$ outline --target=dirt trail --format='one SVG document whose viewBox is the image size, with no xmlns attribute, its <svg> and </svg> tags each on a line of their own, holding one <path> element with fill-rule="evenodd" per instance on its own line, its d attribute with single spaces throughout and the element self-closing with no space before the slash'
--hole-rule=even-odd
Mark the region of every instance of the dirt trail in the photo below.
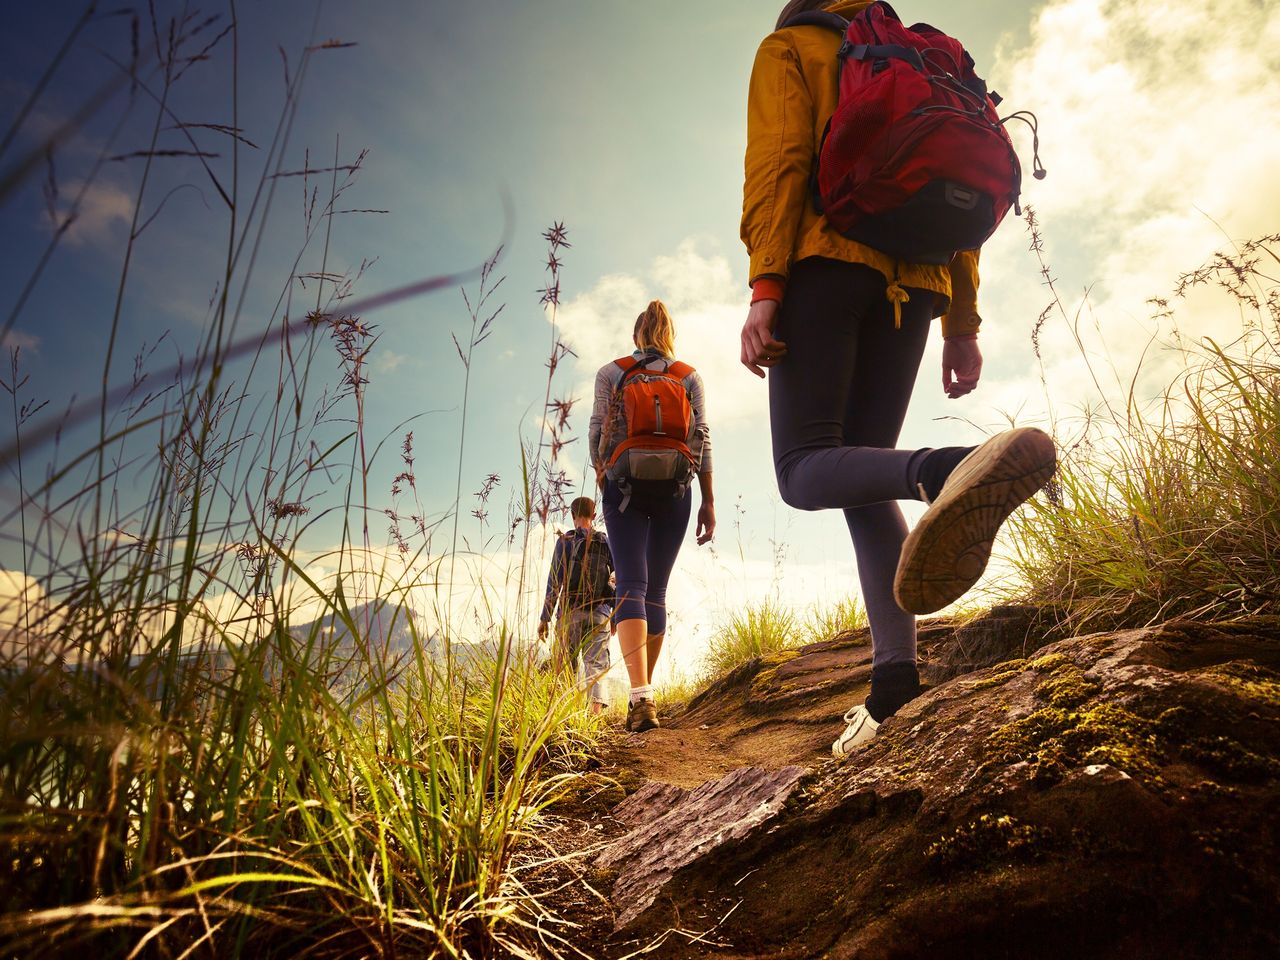
<svg viewBox="0 0 1280 960">
<path fill-rule="evenodd" d="M 871 667 L 870 632 L 865 628 L 747 664 L 703 690 L 678 716 L 661 716 L 662 728 L 642 734 L 620 734 L 604 752 L 605 766 L 624 775 L 633 783 L 651 779 L 691 788 L 744 766 L 779 768 L 794 764 L 810 768 L 830 760 L 830 745 L 842 728 L 842 715 L 852 706 L 862 702 L 868 693 Z M 1010 635 L 1020 640 L 1027 632 L 1026 613 L 1020 608 L 995 608 L 985 621 L 959 629 L 950 621 L 923 621 L 919 627 L 919 649 L 923 678 L 934 683 L 967 668 L 967 657 L 987 662 L 1005 655 Z"/>
<path fill-rule="evenodd" d="M 834 700 L 825 712 L 831 715 L 816 721 L 803 721 L 793 716 L 754 716 L 740 706 L 721 712 L 714 699 L 704 704 L 704 708 L 691 710 L 675 717 L 660 717 L 662 727 L 639 734 L 620 733 L 603 752 L 606 766 L 633 773 L 633 778 L 642 781 L 653 780 L 691 788 L 745 766 L 779 768 L 794 764 L 809 767 L 830 758 L 829 749 L 845 709 L 865 697 L 865 683 L 849 689 L 848 704 L 842 699 Z"/>
<path fill-rule="evenodd" d="M 592 854 L 627 832 L 627 827 L 612 814 L 616 804 L 652 781 L 693 789 L 743 767 L 781 768 L 795 764 L 809 769 L 832 761 L 829 751 L 845 710 L 865 697 L 869 680 L 871 651 L 868 631 L 862 630 L 741 667 L 705 689 L 676 715 L 661 715 L 659 729 L 633 735 L 618 729 L 601 747 L 598 764 L 574 791 L 551 807 L 540 839 L 552 858 L 525 878 L 526 886 L 573 926 L 572 943 L 592 957 L 646 946 L 638 941 L 630 947 L 613 942 L 615 911 L 604 893 L 609 881 L 593 875 Z"/>
<path fill-rule="evenodd" d="M 870 633 L 863 629 L 743 666 L 699 694 L 678 716 L 661 716 L 661 728 L 641 734 L 620 733 L 604 751 L 604 772 L 617 771 L 632 785 L 654 780 L 691 788 L 745 766 L 779 768 L 794 764 L 810 768 L 830 759 L 829 746 L 840 730 L 843 712 L 866 697 L 870 673 Z"/>
</svg>

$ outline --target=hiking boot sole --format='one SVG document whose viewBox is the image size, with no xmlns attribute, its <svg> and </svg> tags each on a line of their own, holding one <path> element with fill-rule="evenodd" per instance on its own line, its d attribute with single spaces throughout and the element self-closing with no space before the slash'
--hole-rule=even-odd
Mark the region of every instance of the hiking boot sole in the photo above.
<svg viewBox="0 0 1280 960">
<path fill-rule="evenodd" d="M 1056 469 L 1056 449 L 1050 436 L 1035 428 L 1019 428 L 994 436 L 958 464 L 938 496 L 904 542 L 894 584 L 895 600 L 904 611 L 915 614 L 931 614 L 959 598 L 979 579 L 987 566 L 996 532 L 1012 512 L 1046 484 Z"/>
</svg>

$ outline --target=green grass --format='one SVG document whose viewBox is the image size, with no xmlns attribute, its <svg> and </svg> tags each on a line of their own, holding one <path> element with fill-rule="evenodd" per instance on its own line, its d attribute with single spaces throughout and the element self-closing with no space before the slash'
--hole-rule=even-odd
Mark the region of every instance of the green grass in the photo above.
<svg viewBox="0 0 1280 960">
<path fill-rule="evenodd" d="M 756 604 L 750 604 L 738 611 L 731 612 L 728 618 L 713 634 L 703 661 L 703 669 L 708 678 L 719 676 L 756 657 L 766 656 L 800 644 L 802 640 L 802 626 L 796 613 L 774 600 L 766 600 Z"/>
<path fill-rule="evenodd" d="M 803 625 L 804 643 L 816 643 L 831 639 L 837 636 L 867 627 L 868 623 L 866 611 L 859 598 L 854 595 L 835 601 L 827 606 L 816 606 L 810 609 Z"/>
<path fill-rule="evenodd" d="M 785 650 L 831 639 L 841 634 L 865 627 L 867 623 L 865 610 L 857 597 L 846 597 L 825 606 L 814 606 L 802 614 L 771 598 L 733 612 L 715 630 L 702 663 L 703 683 L 716 678 L 757 657 L 767 657 Z M 686 697 L 694 691 L 681 690 Z"/>
<path fill-rule="evenodd" d="M 221 955 L 270 956 L 324 944 L 324 953 L 343 954 L 381 946 L 424 955 L 509 936 L 516 893 L 507 869 L 522 834 L 596 735 L 573 697 L 554 676 L 527 669 L 509 649 L 463 673 L 426 657 L 420 645 L 390 669 L 377 657 L 343 658 L 315 634 L 291 639 L 282 624 L 251 647 L 226 646 L 219 661 L 190 657 L 156 671 L 148 662 L 109 671 L 92 664 L 39 663 L 6 673 L 4 726 L 0 730 L 0 763 L 6 799 L 0 841 L 7 869 L 0 933 L 11 951 L 89 947 L 110 957 L 147 938 L 173 952 L 204 939 Z"/>
<path fill-rule="evenodd" d="M 1279 235 L 1248 244 L 1183 278 L 1180 289 L 1211 281 L 1226 290 L 1224 309 L 1240 310 L 1245 322 L 1241 338 L 1226 346 L 1208 341 L 1197 347 L 1181 347 L 1188 369 L 1154 405 L 1142 405 L 1131 395 L 1125 408 L 1094 417 L 1083 437 L 1065 450 L 1054 482 L 1011 520 L 1008 542 L 1022 586 L 1020 598 L 1061 610 L 1065 627 L 1074 630 L 1137 626 L 1177 617 L 1224 618 L 1247 614 L 1280 612 L 1280 351 L 1280 287 L 1275 279 Z"/>
</svg>

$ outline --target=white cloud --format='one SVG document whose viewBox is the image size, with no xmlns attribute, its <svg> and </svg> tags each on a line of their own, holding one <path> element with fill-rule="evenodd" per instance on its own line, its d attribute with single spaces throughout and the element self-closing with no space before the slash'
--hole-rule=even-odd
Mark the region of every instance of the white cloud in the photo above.
<svg viewBox="0 0 1280 960">
<path fill-rule="evenodd" d="M 1280 225 L 1280 179 L 1273 174 L 1280 136 L 1272 119 L 1280 115 L 1280 5 L 1228 0 L 1211 8 L 1189 0 L 1169 0 L 1157 10 L 1138 0 L 1058 0 L 1040 10 L 1027 47 L 1002 47 L 992 74 L 994 85 L 1007 94 L 1006 109 L 1030 108 L 1039 115 L 1046 180 L 1027 180 L 1023 199 L 1035 206 L 1068 317 L 1051 316 L 1040 340 L 1048 379 L 1060 407 L 1096 395 L 1082 349 L 1110 394 L 1124 393 L 1154 335 L 1167 341 L 1172 327 L 1154 322 L 1148 297 L 1168 296 L 1178 276 L 1207 260 L 1215 249 L 1230 249 L 1233 241 L 1275 232 Z M 992 354 L 1026 337 L 1048 297 L 1025 250 L 1028 241 L 1021 224 L 1009 223 L 983 251 L 985 344 Z M 1239 312 L 1219 295 L 1198 295 L 1176 304 L 1178 329 L 1184 338 L 1233 340 L 1241 332 Z M 1179 354 L 1158 348 L 1147 355 L 1139 392 L 1150 396 L 1168 384 L 1186 361 Z M 1003 402 L 1041 394 L 1037 378 L 1025 370 L 990 385 Z M 1024 159 L 1029 159 L 1029 138 L 1011 124 Z M 1079 317 L 1078 345 L 1070 323 Z M 1092 287 L 1087 303 L 1079 291 Z"/>
<path fill-rule="evenodd" d="M 60 190 L 63 207 L 57 214 L 62 219 L 72 212 L 72 203 L 78 198 L 74 220 L 64 234 L 64 240 L 71 245 L 106 245 L 126 236 L 133 217 L 134 196 L 119 186 L 99 179 L 85 186 L 83 182 L 75 181 L 61 185 Z"/>
<path fill-rule="evenodd" d="M 43 586 L 34 578 L 20 571 L 0 569 L 0 665 L 48 652 L 52 646 L 50 639 L 61 620 L 56 614 L 51 614 Z"/>
<path fill-rule="evenodd" d="M 375 369 L 378 373 L 387 374 L 394 372 L 411 359 L 408 355 L 388 350 L 380 350 L 375 357 L 374 364 Z"/>
<path fill-rule="evenodd" d="M 38 354 L 42 340 L 39 336 L 19 330 L 14 329 L 5 333 L 0 340 L 0 346 L 6 349 L 17 349 Z"/>
</svg>

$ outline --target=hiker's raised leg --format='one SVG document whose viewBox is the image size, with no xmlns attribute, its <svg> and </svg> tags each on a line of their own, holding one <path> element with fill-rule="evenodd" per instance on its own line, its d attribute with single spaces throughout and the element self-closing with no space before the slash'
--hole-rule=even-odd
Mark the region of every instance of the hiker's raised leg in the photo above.
<svg viewBox="0 0 1280 960">
<path fill-rule="evenodd" d="M 780 493 L 785 502 L 800 509 L 850 508 L 883 501 L 914 498 L 916 474 L 927 450 L 892 450 L 893 444 L 871 443 L 848 436 L 846 426 L 851 400 L 880 390 L 886 407 L 906 409 L 927 335 L 933 295 L 919 291 L 904 307 L 901 329 L 895 327 L 882 275 L 866 266 L 810 257 L 795 265 L 779 315 L 777 334 L 788 345 L 787 357 L 772 369 L 768 378 L 773 452 Z M 865 335 L 874 327 L 879 335 L 872 344 Z M 882 352 L 886 339 L 893 347 L 892 356 Z M 901 420 L 892 428 L 895 438 Z"/>
</svg>

